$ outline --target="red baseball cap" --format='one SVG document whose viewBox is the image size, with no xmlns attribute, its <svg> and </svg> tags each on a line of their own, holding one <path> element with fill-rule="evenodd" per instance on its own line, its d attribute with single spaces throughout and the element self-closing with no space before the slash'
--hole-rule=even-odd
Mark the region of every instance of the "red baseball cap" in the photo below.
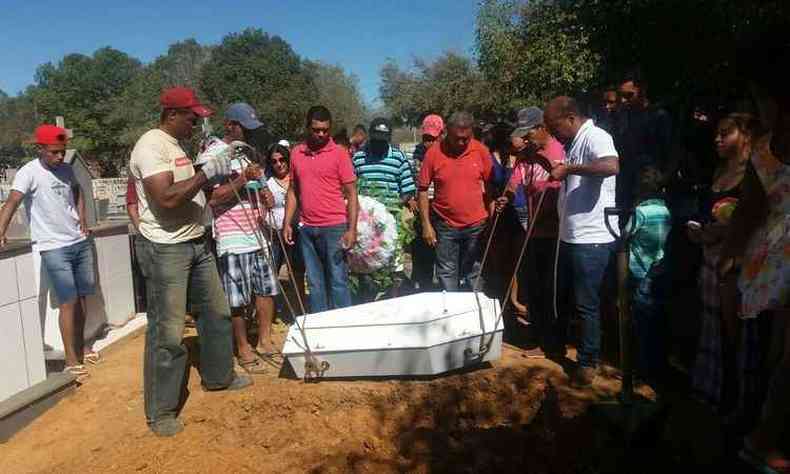
<svg viewBox="0 0 790 474">
<path fill-rule="evenodd" d="M 35 133 L 35 143 L 42 145 L 66 145 L 68 138 L 67 133 L 65 129 L 54 125 L 44 124 L 36 128 Z"/>
<path fill-rule="evenodd" d="M 444 128 L 444 124 L 443 120 L 440 115 L 432 114 L 425 117 L 422 123 L 422 134 L 431 136 L 437 138 L 442 134 Z"/>
<path fill-rule="evenodd" d="M 190 109 L 196 114 L 201 117 L 206 117 L 212 115 L 213 111 L 200 103 L 195 93 L 192 89 L 184 87 L 174 87 L 163 90 L 160 96 L 160 103 L 163 108 L 170 109 Z"/>
</svg>

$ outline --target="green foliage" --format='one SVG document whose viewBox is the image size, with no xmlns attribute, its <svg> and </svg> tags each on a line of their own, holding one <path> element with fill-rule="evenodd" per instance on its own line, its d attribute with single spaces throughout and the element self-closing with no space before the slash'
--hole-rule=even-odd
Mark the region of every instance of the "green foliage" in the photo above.
<svg viewBox="0 0 790 474">
<path fill-rule="evenodd" d="M 394 118 L 400 123 L 410 125 L 417 125 L 427 112 L 436 113 L 446 116 L 457 110 L 467 110 L 478 114 L 491 109 L 492 102 L 488 84 L 471 59 L 452 52 L 448 52 L 431 63 L 421 59 L 415 59 L 409 70 L 404 70 L 395 62 L 391 60 L 387 61 L 380 71 L 381 78 L 380 97 Z"/>
<path fill-rule="evenodd" d="M 297 137 L 304 128 L 304 115 L 307 109 L 316 103 L 319 96 L 316 86 L 304 67 L 301 59 L 284 40 L 277 36 L 270 36 L 259 29 L 248 29 L 240 33 L 229 34 L 212 52 L 211 57 L 203 67 L 200 79 L 200 89 L 210 104 L 220 110 L 232 102 L 243 101 L 249 103 L 257 110 L 276 137 Z"/>
<path fill-rule="evenodd" d="M 565 8 L 558 2 L 551 0 L 537 0 L 526 2 L 518 2 L 510 0 L 486 0 L 481 6 L 477 24 L 477 49 L 480 68 L 496 93 L 496 109 L 505 110 L 529 104 L 538 105 L 557 95 L 584 92 L 594 85 L 601 57 L 590 48 L 590 38 L 585 26 L 580 23 L 575 10 Z"/>
<path fill-rule="evenodd" d="M 358 80 L 354 75 L 349 75 L 339 65 L 330 65 L 319 62 L 305 61 L 304 66 L 309 77 L 311 77 L 318 91 L 318 103 L 325 105 L 333 114 L 333 129 L 338 130 L 345 128 L 349 130 L 359 123 L 364 122 L 368 113 L 359 91 Z"/>
<path fill-rule="evenodd" d="M 600 82 L 616 82 L 625 72 L 637 67 L 649 82 L 651 96 L 676 101 L 695 95 L 707 95 L 725 97 L 735 88 L 742 90 L 742 83 L 732 74 L 737 45 L 765 31 L 790 24 L 790 3 L 785 0 L 769 0 L 758 2 L 723 0 L 579 0 L 564 2 L 565 7 L 573 12 L 585 27 L 590 39 L 590 46 L 604 59 L 599 72 Z"/>
<path fill-rule="evenodd" d="M 120 51 L 106 47 L 96 51 L 92 56 L 77 54 L 68 55 L 58 64 L 47 63 L 39 67 L 36 74 L 36 87 L 31 91 L 39 117 L 39 121 L 52 123 L 57 115 L 68 117 L 67 126 L 74 131 L 73 144 L 86 156 L 93 158 L 113 153 L 119 146 L 117 139 L 122 129 L 121 124 L 111 118 L 115 96 L 121 92 L 142 69 L 141 62 Z"/>
<path fill-rule="evenodd" d="M 43 122 L 52 123 L 57 115 L 66 117 L 66 126 L 74 131 L 73 145 L 87 158 L 102 160 L 106 173 L 112 173 L 125 165 L 132 147 L 142 133 L 158 124 L 160 109 L 158 99 L 163 88 L 184 84 L 197 90 L 198 95 L 218 112 L 213 118 L 215 129 L 221 130 L 222 110 L 230 103 L 243 100 L 255 107 L 275 136 L 292 139 L 301 136 L 305 111 L 319 101 L 330 107 L 339 126 L 351 126 L 364 118 L 366 111 L 358 89 L 356 78 L 346 73 L 341 67 L 303 60 L 280 37 L 271 37 L 260 30 L 250 29 L 225 37 L 219 45 L 201 45 L 192 38 L 172 44 L 166 53 L 146 65 L 120 51 L 109 48 L 98 49 L 93 55 L 69 54 L 56 64 L 48 63 L 39 67 L 34 84 L 16 98 L 0 92 L 0 163 L 15 166 L 26 153 L 23 145 L 31 136 L 36 125 Z"/>
<path fill-rule="evenodd" d="M 118 140 L 124 147 L 131 148 L 143 132 L 157 125 L 160 112 L 159 95 L 164 88 L 175 86 L 187 86 L 198 89 L 201 70 L 209 59 L 212 47 L 202 46 L 193 39 L 172 44 L 165 55 L 159 57 L 141 71 L 127 86 L 122 93 L 114 98 L 112 120 L 123 124 Z"/>
<path fill-rule="evenodd" d="M 30 140 L 36 124 L 34 119 L 35 113 L 33 99 L 28 95 L 21 95 L 17 97 L 5 97 L 0 100 L 0 166 L 18 167 L 23 161 L 24 157 L 29 155 L 29 151 L 25 147 L 25 142 Z"/>
</svg>

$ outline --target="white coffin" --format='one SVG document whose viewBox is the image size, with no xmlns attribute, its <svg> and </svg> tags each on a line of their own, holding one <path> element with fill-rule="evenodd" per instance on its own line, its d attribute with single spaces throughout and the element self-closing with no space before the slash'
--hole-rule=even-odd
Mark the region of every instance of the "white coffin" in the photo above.
<svg viewBox="0 0 790 474">
<path fill-rule="evenodd" d="M 479 309 L 474 293 L 441 293 L 437 292 L 412 295 L 313 314 L 298 318 L 299 323 L 305 328 L 306 339 L 313 354 L 318 360 L 330 364 L 321 376 L 329 378 L 416 375 L 433 375 L 498 359 L 501 355 L 503 325 L 501 320 L 497 322 L 500 308 L 498 302 L 479 293 Z M 282 352 L 299 378 L 305 376 L 305 342 L 295 323 L 290 329 Z M 481 341 L 488 347 L 480 353 Z"/>
</svg>

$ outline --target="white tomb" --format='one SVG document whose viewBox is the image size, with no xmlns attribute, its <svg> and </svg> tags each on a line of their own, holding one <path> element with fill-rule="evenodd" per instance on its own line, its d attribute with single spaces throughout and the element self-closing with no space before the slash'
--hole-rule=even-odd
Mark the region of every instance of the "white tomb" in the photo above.
<svg viewBox="0 0 790 474">
<path fill-rule="evenodd" d="M 320 370 L 319 376 L 328 378 L 343 377 L 397 376 L 433 375 L 498 359 L 501 355 L 503 325 L 501 319 L 497 321 L 500 311 L 499 302 L 480 293 L 436 293 L 417 294 L 313 314 L 297 318 L 304 329 L 307 344 Z M 282 352 L 297 376 L 304 377 L 306 360 L 305 339 L 295 323 L 290 329 Z"/>
</svg>

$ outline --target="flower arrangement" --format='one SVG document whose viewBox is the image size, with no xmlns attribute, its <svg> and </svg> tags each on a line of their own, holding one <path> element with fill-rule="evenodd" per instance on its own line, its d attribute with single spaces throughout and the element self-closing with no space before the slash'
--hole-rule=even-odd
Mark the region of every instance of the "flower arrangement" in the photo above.
<svg viewBox="0 0 790 474">
<path fill-rule="evenodd" d="M 395 219 L 382 203 L 371 197 L 359 195 L 359 212 L 357 228 L 357 244 L 348 252 L 348 261 L 350 272 L 360 274 L 370 274 L 385 267 L 390 264 L 395 254 L 398 242 L 397 228 Z"/>
<path fill-rule="evenodd" d="M 728 225 L 737 206 L 738 200 L 737 198 L 729 197 L 721 199 L 714 204 L 712 208 L 712 215 L 716 222 L 726 224 Z"/>
</svg>

